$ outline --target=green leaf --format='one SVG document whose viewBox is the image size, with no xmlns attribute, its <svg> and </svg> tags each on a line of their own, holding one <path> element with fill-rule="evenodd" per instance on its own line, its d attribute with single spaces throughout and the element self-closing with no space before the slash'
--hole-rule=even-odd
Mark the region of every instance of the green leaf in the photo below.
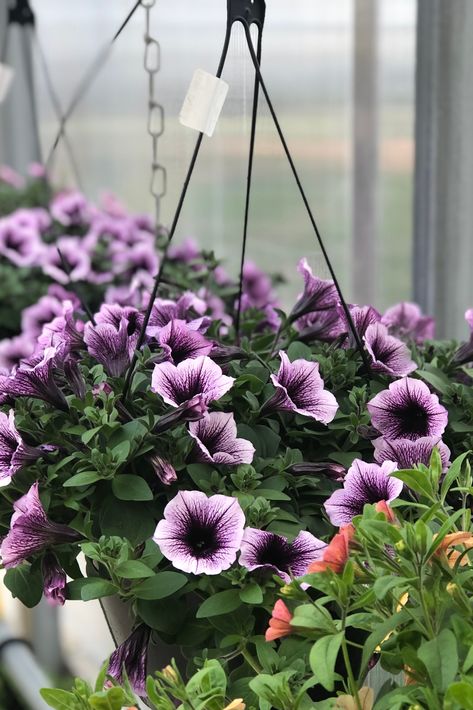
<svg viewBox="0 0 473 710">
<path fill-rule="evenodd" d="M 351 466 L 354 460 L 358 458 L 362 458 L 362 453 L 354 451 L 349 452 L 335 452 L 328 455 L 329 459 L 338 463 L 347 468 Z"/>
<path fill-rule="evenodd" d="M 240 599 L 245 603 L 253 605 L 257 605 L 262 603 L 263 599 L 263 592 L 260 586 L 255 583 L 251 583 L 240 591 Z"/>
<path fill-rule="evenodd" d="M 344 635 L 343 631 L 333 635 L 324 637 L 318 640 L 311 648 L 309 659 L 311 669 L 318 681 L 327 691 L 332 692 L 334 688 L 335 676 L 335 665 Z"/>
<path fill-rule="evenodd" d="M 122 463 L 127 460 L 129 456 L 131 448 L 131 444 L 129 440 L 124 440 L 112 448 L 112 452 L 115 462 Z"/>
<path fill-rule="evenodd" d="M 18 598 L 26 607 L 31 608 L 37 605 L 41 599 L 43 592 L 43 584 L 42 575 L 39 569 L 33 569 L 29 563 L 23 563 L 6 571 L 4 579 L 4 583 L 14 597 Z"/>
<path fill-rule="evenodd" d="M 44 688 L 40 690 L 40 694 L 43 699 L 48 705 L 56 710 L 73 710 L 79 707 L 75 696 L 70 692 L 64 690 Z"/>
<path fill-rule="evenodd" d="M 145 564 L 137 559 L 120 563 L 115 570 L 115 574 L 119 577 L 130 579 L 136 579 L 154 576 L 154 571 Z"/>
<path fill-rule="evenodd" d="M 416 374 L 441 393 L 445 394 L 451 385 L 449 378 L 440 370 L 428 364 L 424 370 L 417 370 Z"/>
<path fill-rule="evenodd" d="M 428 499 L 433 500 L 434 494 L 432 483 L 425 473 L 419 470 L 412 469 L 408 470 L 395 471 L 390 475 L 402 481 L 410 488 L 418 493 L 427 497 Z"/>
<path fill-rule="evenodd" d="M 310 347 L 303 343 L 298 341 L 293 341 L 289 346 L 287 350 L 287 354 L 290 361 L 292 362 L 297 359 L 312 360 L 312 351 Z"/>
<path fill-rule="evenodd" d="M 307 604 L 303 604 L 296 607 L 293 617 L 291 621 L 291 626 L 310 629 L 331 634 L 335 630 L 334 623 L 329 612 L 321 605 Z"/>
<path fill-rule="evenodd" d="M 112 488 L 114 494 L 119 500 L 128 501 L 149 501 L 153 500 L 153 494 L 149 486 L 145 480 L 139 476 L 122 474 L 113 479 Z"/>
<path fill-rule="evenodd" d="M 457 457 L 453 462 L 444 477 L 441 487 L 440 494 L 442 504 L 445 500 L 449 490 L 452 485 L 458 478 L 461 472 L 463 464 L 465 460 L 471 453 L 471 451 L 468 451 Z M 470 428 L 471 431 L 471 425 Z"/>
<path fill-rule="evenodd" d="M 145 504 L 131 501 L 125 502 L 120 501 L 116 497 L 112 496 L 104 500 L 100 506 L 99 519 L 102 534 L 109 536 L 117 536 L 127 538 L 133 546 L 137 546 L 152 537 L 156 527 L 155 519 L 153 514 L 149 507 Z"/>
<path fill-rule="evenodd" d="M 77 487 L 89 485 L 101 479 L 101 477 L 97 471 L 86 471 L 74 475 L 70 478 L 65 481 L 63 485 L 65 487 Z"/>
<path fill-rule="evenodd" d="M 203 602 L 197 611 L 196 618 L 206 618 L 228 613 L 236 610 L 241 605 L 239 590 L 235 589 L 230 589 L 214 594 Z"/>
<path fill-rule="evenodd" d="M 452 702 L 457 703 L 462 710 L 473 710 L 473 686 L 467 680 L 454 683 L 449 687 L 446 693 L 445 700 Z"/>
<path fill-rule="evenodd" d="M 118 589 L 111 581 L 96 578 L 87 578 L 83 583 L 81 587 L 81 598 L 83 601 L 87 601 L 113 595 L 117 593 Z"/>
<path fill-rule="evenodd" d="M 256 452 L 256 456 L 264 458 L 271 458 L 275 457 L 278 451 L 281 438 L 273 430 L 266 426 L 258 424 L 251 427 L 245 424 L 238 425 L 238 436 L 246 439 L 254 445 Z"/>
<path fill-rule="evenodd" d="M 100 426 L 87 430 L 81 437 L 82 442 L 86 445 L 93 439 L 93 437 L 103 428 Z"/>
<path fill-rule="evenodd" d="M 190 627 L 186 619 L 186 601 L 185 596 L 172 600 L 172 604 L 158 604 L 153 600 L 145 600 L 141 599 L 137 600 L 136 607 L 139 617 L 151 628 L 163 633 L 175 636 L 185 624 L 186 630 Z"/>
<path fill-rule="evenodd" d="M 280 491 L 272 489 L 261 488 L 257 488 L 254 492 L 256 496 L 261 496 L 267 500 L 282 501 L 289 501 L 292 499 L 288 495 Z"/>
<path fill-rule="evenodd" d="M 449 629 L 443 629 L 435 638 L 429 641 L 422 643 L 417 652 L 419 658 L 425 666 L 427 670 L 432 683 L 435 688 L 441 691 L 445 691 L 449 685 L 453 682 L 456 676 L 458 668 L 458 657 L 457 644 L 454 633 Z"/>
<path fill-rule="evenodd" d="M 397 587 L 400 587 L 413 580 L 409 580 L 408 578 L 389 575 L 390 576 L 386 576 L 380 577 L 374 582 L 373 589 L 377 599 L 382 600 L 386 595 L 390 591 Z"/>
<path fill-rule="evenodd" d="M 133 589 L 133 592 L 138 599 L 153 600 L 162 599 L 170 596 L 183 587 L 188 581 L 186 576 L 177 572 L 165 571 L 156 574 L 142 582 Z"/>
</svg>

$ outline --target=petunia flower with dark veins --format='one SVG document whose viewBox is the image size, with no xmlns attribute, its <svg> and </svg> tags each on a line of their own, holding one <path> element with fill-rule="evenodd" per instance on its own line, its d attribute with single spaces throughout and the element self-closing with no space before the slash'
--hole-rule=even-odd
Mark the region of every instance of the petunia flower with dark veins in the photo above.
<svg viewBox="0 0 473 710">
<path fill-rule="evenodd" d="M 169 323 L 160 330 L 157 337 L 159 344 L 164 352 L 165 359 L 177 364 L 189 358 L 195 358 L 202 356 L 209 355 L 214 346 L 214 343 L 205 338 L 200 332 L 190 327 L 184 320 L 176 319 L 172 319 Z"/>
<path fill-rule="evenodd" d="M 399 439 L 391 440 L 380 437 L 372 442 L 375 448 L 374 455 L 375 460 L 380 464 L 387 460 L 396 462 L 399 469 L 409 469 L 418 464 L 423 464 L 428 466 L 434 448 L 438 448 L 442 463 L 442 469 L 445 473 L 450 464 L 450 450 L 440 437 L 436 436 L 428 436 L 419 438 L 415 440 L 405 439 Z"/>
<path fill-rule="evenodd" d="M 41 448 L 30 446 L 25 444 L 15 425 L 14 416 L 14 410 L 11 409 L 8 415 L 0 411 L 0 487 L 9 484 L 12 476 L 16 474 L 23 466 L 29 462 L 36 460 L 42 453 Z"/>
<path fill-rule="evenodd" d="M 333 281 L 321 279 L 314 276 L 311 268 L 308 263 L 305 257 L 299 261 L 298 268 L 298 272 L 304 277 L 304 292 L 299 298 L 291 312 L 289 317 L 291 322 L 295 321 L 305 314 L 317 311 L 326 311 L 337 306 L 338 300 L 338 296 L 336 288 Z"/>
<path fill-rule="evenodd" d="M 90 322 L 85 324 L 84 338 L 88 351 L 97 361 L 103 365 L 106 372 L 113 377 L 118 377 L 122 375 L 129 366 L 135 347 L 135 343 L 128 333 L 128 322 L 122 317 L 117 330 L 115 326 L 108 323 L 99 323 L 94 325 Z"/>
<path fill-rule="evenodd" d="M 399 496 L 403 488 L 403 482 L 390 475 L 397 470 L 396 462 L 386 461 L 381 465 L 367 463 L 359 459 L 355 459 L 344 480 L 343 488 L 336 491 L 330 496 L 324 504 L 325 509 L 332 524 L 338 527 L 346 525 L 351 522 L 354 516 L 362 514 L 364 505 L 376 503 L 383 500 L 388 503 Z"/>
<path fill-rule="evenodd" d="M 324 383 L 319 373 L 319 363 L 296 358 L 292 363 L 284 351 L 280 351 L 281 365 L 277 375 L 271 375 L 271 379 L 277 391 L 264 405 L 263 411 L 286 411 L 298 413 L 326 424 L 332 421 L 336 414 L 338 407 L 337 401 L 333 394 L 324 389 Z"/>
<path fill-rule="evenodd" d="M 222 397 L 233 385 L 234 379 L 223 374 L 221 368 L 207 356 L 199 356 L 199 357 L 182 361 L 177 366 L 168 362 L 156 364 L 151 379 L 151 390 L 160 395 L 167 404 L 177 407 L 187 402 L 197 395 L 201 395 L 203 402 L 207 404 Z"/>
<path fill-rule="evenodd" d="M 237 427 L 232 413 L 212 412 L 199 420 L 189 424 L 189 433 L 195 440 L 198 460 L 205 462 L 234 466 L 241 464 L 251 464 L 256 449 L 247 439 L 237 438 Z"/>
<path fill-rule="evenodd" d="M 54 373 L 61 355 L 60 350 L 56 346 L 46 348 L 43 353 L 21 364 L 12 373 L 4 382 L 3 389 L 5 394 L 11 398 L 20 397 L 30 397 L 43 400 L 60 409 L 67 411 L 68 405 L 63 393 L 59 388 L 54 378 Z"/>
<path fill-rule="evenodd" d="M 39 485 L 37 481 L 30 488 L 27 493 L 13 504 L 14 512 L 11 518 L 9 532 L 2 540 L 0 551 L 2 563 L 5 568 L 15 567 L 33 555 L 55 545 L 79 541 L 80 536 L 76 531 L 65 525 L 52 522 L 47 516 L 39 497 Z"/>
<path fill-rule="evenodd" d="M 396 377 L 403 377 L 413 372 L 417 367 L 416 363 L 412 360 L 410 352 L 406 344 L 397 338 L 389 334 L 387 328 L 381 323 L 373 323 L 367 327 L 363 339 L 367 351 L 370 357 L 372 370 L 390 375 Z"/>
<path fill-rule="evenodd" d="M 74 319 L 74 307 L 72 302 L 68 300 L 62 303 L 62 313 L 44 325 L 37 341 L 40 346 L 44 348 L 53 345 L 63 346 L 65 352 L 80 351 L 84 346 L 83 334 L 84 328 L 84 322 Z"/>
<path fill-rule="evenodd" d="M 164 511 L 164 519 L 158 523 L 153 539 L 159 546 L 163 555 L 170 560 L 175 568 L 189 573 L 215 575 L 229 568 L 235 561 L 243 535 L 245 516 L 236 498 L 218 494 L 208 498 L 202 491 L 180 491 L 167 505 Z"/>
<path fill-rule="evenodd" d="M 382 323 L 387 326 L 390 333 L 404 340 L 412 340 L 420 344 L 426 340 L 430 340 L 434 338 L 435 334 L 435 322 L 433 318 L 422 314 L 420 307 L 416 303 L 406 302 L 402 302 L 389 308 L 382 317 Z"/>
<path fill-rule="evenodd" d="M 426 384 L 417 379 L 406 377 L 392 383 L 389 388 L 378 393 L 367 405 L 373 425 L 386 439 L 407 439 L 414 440 L 428 436 L 441 437 L 448 423 L 448 412 L 439 402 L 438 397 L 430 391 Z"/>
<path fill-rule="evenodd" d="M 147 332 L 152 337 L 156 337 L 160 330 L 173 319 L 185 320 L 192 329 L 205 333 L 211 323 L 210 319 L 203 314 L 207 311 L 207 303 L 192 292 L 185 292 L 176 301 L 161 299 L 157 298 L 153 304 Z"/>
<path fill-rule="evenodd" d="M 119 684 L 123 683 L 125 679 L 123 675 L 124 670 L 129 681 L 134 691 L 141 697 L 146 696 L 146 685 L 147 667 L 148 649 L 150 638 L 151 630 L 146 624 L 140 624 L 130 635 L 110 656 L 107 674 L 116 680 Z"/>
<path fill-rule="evenodd" d="M 381 316 L 379 312 L 373 307 L 368 305 L 364 306 L 353 305 L 349 305 L 349 309 L 352 320 L 358 334 L 362 338 L 370 325 L 380 322 Z M 346 315 L 340 303 L 337 307 L 338 314 L 343 324 L 342 330 L 347 335 L 345 346 L 349 347 L 356 348 L 357 346 L 353 333 L 347 320 Z"/>
<path fill-rule="evenodd" d="M 241 545 L 241 552 L 239 560 L 239 564 L 251 571 L 258 569 L 268 571 L 279 576 L 289 584 L 292 577 L 299 577 L 305 575 L 310 564 L 316 560 L 321 559 L 327 545 L 307 531 L 301 531 L 291 543 L 284 537 L 271 532 L 248 527 L 245 529 Z"/>
<path fill-rule="evenodd" d="M 43 558 L 42 563 L 43 585 L 43 594 L 48 603 L 53 606 L 62 606 L 65 602 L 66 574 L 64 570 L 53 553 L 47 552 Z"/>
<path fill-rule="evenodd" d="M 65 284 L 76 281 L 87 280 L 91 269 L 91 265 L 90 258 L 86 250 L 82 248 L 80 238 L 64 236 L 59 238 L 55 245 L 50 245 L 45 252 L 42 261 L 43 271 L 54 280 L 61 284 Z"/>
</svg>

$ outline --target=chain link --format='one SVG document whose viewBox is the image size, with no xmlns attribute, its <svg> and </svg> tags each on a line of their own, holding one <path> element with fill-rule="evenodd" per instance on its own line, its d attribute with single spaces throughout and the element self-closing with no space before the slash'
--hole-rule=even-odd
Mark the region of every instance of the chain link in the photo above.
<svg viewBox="0 0 473 710">
<path fill-rule="evenodd" d="M 157 101 L 155 85 L 157 75 L 161 67 L 161 50 L 159 42 L 150 33 L 151 21 L 151 11 L 157 0 L 140 0 L 145 12 L 145 31 L 144 40 L 145 44 L 144 59 L 144 68 L 148 76 L 148 112 L 147 129 L 152 141 L 152 160 L 151 165 L 150 192 L 154 199 L 155 209 L 156 230 L 158 230 L 160 219 L 160 207 L 162 197 L 166 194 L 167 184 L 167 175 L 165 167 L 158 160 L 158 142 L 164 131 L 165 123 L 163 106 Z"/>
</svg>

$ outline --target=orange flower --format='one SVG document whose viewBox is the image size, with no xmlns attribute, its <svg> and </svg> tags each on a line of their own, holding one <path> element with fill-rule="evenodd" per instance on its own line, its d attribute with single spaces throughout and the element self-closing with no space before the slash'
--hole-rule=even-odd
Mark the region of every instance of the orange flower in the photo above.
<svg viewBox="0 0 473 710">
<path fill-rule="evenodd" d="M 397 521 L 395 514 L 385 500 L 381 500 L 375 504 L 375 508 L 377 512 L 383 512 L 389 523 L 395 524 Z"/>
<path fill-rule="evenodd" d="M 358 697 L 359 703 L 357 703 L 354 697 L 350 695 L 341 695 L 336 698 L 336 702 L 334 707 L 338 710 L 356 710 L 361 705 L 362 710 L 372 710 L 374 703 L 374 690 L 368 687 L 363 687 L 358 690 Z"/>
<path fill-rule="evenodd" d="M 290 624 L 293 616 L 283 601 L 279 599 L 277 600 L 273 609 L 272 616 L 269 622 L 269 626 L 265 634 L 266 641 L 272 641 L 291 634 L 293 630 Z"/>
<path fill-rule="evenodd" d="M 449 566 L 453 568 L 460 557 L 461 557 L 460 564 L 462 567 L 470 563 L 467 555 L 462 555 L 462 553 L 454 548 L 459 545 L 461 545 L 468 550 L 473 548 L 473 536 L 470 532 L 464 531 L 459 531 L 459 532 L 447 534 L 443 539 L 441 543 L 434 553 L 436 557 L 445 558 Z"/>
<path fill-rule="evenodd" d="M 340 528 L 339 533 L 336 534 L 325 549 L 322 560 L 313 562 L 309 567 L 307 572 L 311 573 L 325 571 L 328 567 L 337 573 L 341 573 L 348 559 L 350 543 L 354 536 L 355 530 L 353 524 L 349 524 Z"/>
</svg>

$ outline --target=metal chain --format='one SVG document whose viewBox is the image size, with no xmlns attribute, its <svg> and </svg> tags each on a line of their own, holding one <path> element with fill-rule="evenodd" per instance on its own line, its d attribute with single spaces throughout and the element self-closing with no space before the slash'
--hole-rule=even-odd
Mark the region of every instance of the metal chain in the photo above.
<svg viewBox="0 0 473 710">
<path fill-rule="evenodd" d="M 144 68 L 148 75 L 148 116 L 147 129 L 152 141 L 152 156 L 150 186 L 150 192 L 155 202 L 155 222 L 157 235 L 160 222 L 160 209 L 162 197 L 166 194 L 167 184 L 167 174 L 164 166 L 158 162 L 158 142 L 164 131 L 164 108 L 156 99 L 155 81 L 161 66 L 161 50 L 159 42 L 151 36 L 150 30 L 151 12 L 157 0 L 140 0 L 145 12 L 145 31 L 144 40 L 145 44 L 144 61 Z"/>
</svg>

